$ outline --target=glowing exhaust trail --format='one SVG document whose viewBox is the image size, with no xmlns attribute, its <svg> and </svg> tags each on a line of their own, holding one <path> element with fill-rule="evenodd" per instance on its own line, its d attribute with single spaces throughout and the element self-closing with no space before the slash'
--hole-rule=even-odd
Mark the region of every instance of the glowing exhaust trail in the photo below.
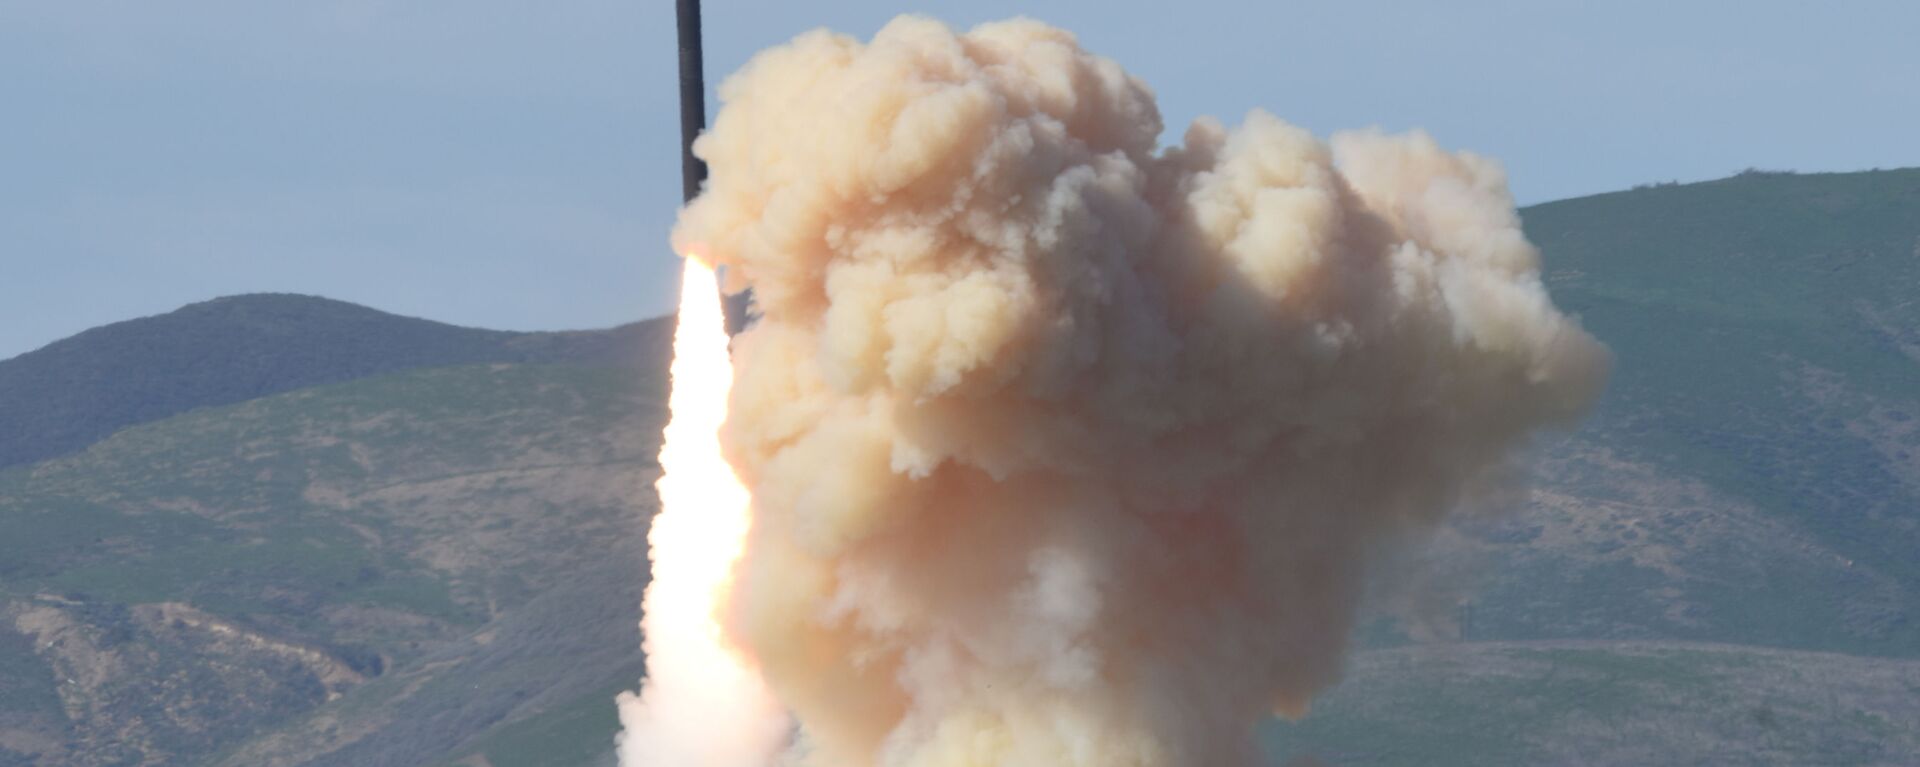
<svg viewBox="0 0 1920 767">
<path fill-rule="evenodd" d="M 722 455 L 718 432 L 726 418 L 733 375 L 714 269 L 690 257 L 685 262 L 671 368 L 670 414 L 659 456 L 662 475 L 656 484 L 661 504 L 648 532 L 653 577 L 644 595 L 642 624 L 648 676 L 639 695 L 621 695 L 620 763 L 629 767 L 760 767 L 772 761 L 789 731 L 787 716 L 753 669 L 726 643 L 718 617 L 749 528 L 750 496 Z"/>
</svg>

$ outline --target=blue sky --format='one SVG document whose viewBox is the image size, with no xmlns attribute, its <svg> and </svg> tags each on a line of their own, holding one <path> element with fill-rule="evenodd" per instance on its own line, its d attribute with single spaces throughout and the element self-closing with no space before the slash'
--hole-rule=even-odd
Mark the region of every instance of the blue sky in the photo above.
<svg viewBox="0 0 1920 767">
<path fill-rule="evenodd" d="M 523 330 L 606 326 L 668 311 L 675 267 L 664 240 L 679 200 L 672 2 L 665 0 L 510 2 L 506 0 L 173 0 L 163 3 L 0 0 L 0 359 L 95 325 L 160 312 L 216 296 L 255 291 L 308 292 L 458 324 Z M 1345 127 L 1426 128 L 1444 144 L 1501 158 L 1523 203 L 1608 191 L 1654 180 L 1717 178 L 1750 166 L 1808 171 L 1920 166 L 1920 2 L 1837 2 L 1553 2 L 1023 2 L 939 0 L 917 5 L 707 0 L 709 85 L 760 49 L 821 25 L 866 37 L 899 11 L 924 12 L 961 26 L 1022 13 L 1075 30 L 1088 48 L 1118 60 L 1157 91 L 1172 139 L 1200 113 L 1236 120 L 1258 106 L 1322 134 Z"/>
</svg>

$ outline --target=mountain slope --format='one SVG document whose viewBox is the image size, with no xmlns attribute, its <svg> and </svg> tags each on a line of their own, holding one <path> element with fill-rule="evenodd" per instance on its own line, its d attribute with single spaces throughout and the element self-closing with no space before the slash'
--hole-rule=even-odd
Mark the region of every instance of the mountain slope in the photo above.
<svg viewBox="0 0 1920 767">
<path fill-rule="evenodd" d="M 1614 383 L 1588 427 L 1541 450 L 1537 483 L 1513 516 L 1463 521 L 1420 555 L 1366 634 L 1349 678 L 1303 721 L 1270 730 L 1277 755 L 1340 764 L 1714 761 L 1896 763 L 1920 743 L 1914 665 L 1920 656 L 1920 367 L 1920 170 L 1806 176 L 1758 174 L 1552 203 L 1523 210 L 1529 234 L 1544 248 L 1551 287 L 1618 355 Z M 652 324 L 635 345 L 596 334 L 509 338 L 505 354 L 564 347 L 541 359 L 608 359 L 630 350 L 632 367 L 496 363 L 407 370 L 198 410 L 126 429 L 76 454 L 0 471 L 0 763 L 174 763 L 227 765 L 606 764 L 615 726 L 609 697 L 640 674 L 636 626 L 653 458 L 664 395 L 665 323 Z M 246 360 L 234 358 L 181 374 L 191 387 Z"/>
<path fill-rule="evenodd" d="M 349 303 L 299 295 L 259 294 L 222 298 L 187 306 L 171 313 L 106 325 L 0 363 L 0 468 L 70 453 L 122 428 L 206 406 L 229 404 L 279 392 L 411 368 L 490 362 L 569 362 L 585 364 L 636 364 L 641 348 L 659 338 L 661 323 L 638 323 L 611 330 L 562 333 L 518 333 L 473 329 L 393 315 Z"/>
<path fill-rule="evenodd" d="M 0 690 L 0 758 L 76 765 L 197 763 L 264 731 L 274 733 L 233 757 L 235 764 L 420 764 L 506 718 L 604 687 L 614 671 L 630 682 L 638 676 L 637 608 L 644 577 L 644 538 L 664 370 L 497 364 L 420 370 L 309 389 L 186 414 L 129 429 L 72 456 L 0 472 Z"/>
<path fill-rule="evenodd" d="M 1650 188 L 1535 206 L 1523 211 L 1528 233 L 1544 250 L 1553 295 L 1617 352 L 1616 374 L 1594 417 L 1580 435 L 1550 452 L 1543 490 L 1527 514 L 1501 529 L 1497 543 L 1528 576 L 1490 579 L 1475 625 L 1503 638 L 1517 638 L 1667 637 L 1909 656 L 1920 653 L 1920 440 L 1920 189 L 1920 169 L 1843 174 L 1747 174 L 1709 183 Z M 1571 594 L 1590 601 L 1572 618 Z"/>
<path fill-rule="evenodd" d="M 1584 764 L 1609 765 L 1702 764 L 1908 764 L 1920 744 L 1920 661 L 1867 660 L 1850 656 L 1721 645 L 1638 642 L 1545 642 L 1438 645 L 1366 652 L 1356 657 L 1346 682 L 1315 704 L 1315 710 L 1300 722 L 1276 722 L 1265 730 L 1268 749 L 1280 764 L 1326 764 L 1347 767 Z"/>
</svg>

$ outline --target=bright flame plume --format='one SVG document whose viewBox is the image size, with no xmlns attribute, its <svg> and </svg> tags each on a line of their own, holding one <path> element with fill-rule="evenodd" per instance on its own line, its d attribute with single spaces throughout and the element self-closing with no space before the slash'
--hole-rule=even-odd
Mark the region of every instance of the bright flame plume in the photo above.
<svg viewBox="0 0 1920 767">
<path fill-rule="evenodd" d="M 754 670 L 727 642 L 720 625 L 720 612 L 750 526 L 750 496 L 722 455 L 719 431 L 726 418 L 733 373 L 714 269 L 690 257 L 685 262 L 671 368 L 670 414 L 658 460 L 663 473 L 656 484 L 661 504 L 648 532 L 653 576 L 644 596 L 642 625 L 648 676 L 639 695 L 623 694 L 619 702 L 623 731 L 619 747 L 621 765 L 638 767 L 763 767 L 780 749 L 790 727 L 785 712 Z"/>
</svg>

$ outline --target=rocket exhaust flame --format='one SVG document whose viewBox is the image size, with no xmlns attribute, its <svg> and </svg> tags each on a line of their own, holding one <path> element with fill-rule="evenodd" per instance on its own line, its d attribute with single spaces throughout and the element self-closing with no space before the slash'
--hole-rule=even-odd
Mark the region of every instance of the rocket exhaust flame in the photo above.
<svg viewBox="0 0 1920 767">
<path fill-rule="evenodd" d="M 659 456 L 662 474 L 656 485 L 661 504 L 648 532 L 653 578 L 645 592 L 643 626 L 648 676 L 639 695 L 622 695 L 619 703 L 623 729 L 619 750 L 622 765 L 706 767 L 764 767 L 778 751 L 790 727 L 782 708 L 722 633 L 720 615 L 748 531 L 750 497 L 722 455 L 718 433 L 725 419 L 733 375 L 715 270 L 691 257 L 685 260 L 671 366 L 670 415 Z"/>
<path fill-rule="evenodd" d="M 771 763 L 786 726 L 762 679 L 798 721 L 801 744 L 783 758 L 804 767 L 1248 767 L 1261 761 L 1254 728 L 1274 711 L 1296 713 L 1338 677 L 1367 575 L 1397 546 L 1498 489 L 1530 434 L 1577 423 L 1605 383 L 1607 350 L 1553 305 L 1497 164 L 1412 134 L 1344 133 L 1326 142 L 1259 110 L 1235 128 L 1203 118 L 1168 148 L 1151 90 L 1059 29 L 1023 19 L 957 33 L 932 19 L 901 17 L 866 42 L 818 31 L 761 54 L 720 88 L 724 109 L 694 147 L 713 173 L 673 232 L 754 294 L 760 320 L 733 340 L 733 392 L 708 271 L 690 261 L 682 309 L 646 618 L 650 678 L 640 699 L 623 704 L 625 767 L 728 767 Z"/>
</svg>

